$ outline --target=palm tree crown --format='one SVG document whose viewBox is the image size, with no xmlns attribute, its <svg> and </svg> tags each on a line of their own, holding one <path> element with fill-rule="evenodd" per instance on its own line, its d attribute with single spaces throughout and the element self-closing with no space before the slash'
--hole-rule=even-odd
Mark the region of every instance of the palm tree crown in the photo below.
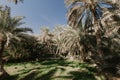
<svg viewBox="0 0 120 80">
<path fill-rule="evenodd" d="M 65 0 L 66 5 L 68 8 L 68 15 L 67 13 L 68 20 L 68 24 L 73 27 L 80 27 L 80 29 L 85 30 L 85 29 L 90 27 L 94 25 L 93 24 L 95 23 L 95 21 L 101 18 L 103 14 L 103 10 L 108 9 L 114 8 L 112 7 L 113 6 L 108 3 L 106 3 L 102 0 Z"/>
<path fill-rule="evenodd" d="M 11 17 L 10 12 L 10 7 L 5 6 L 7 7 L 3 8 L 5 7 L 1 7 L 0 14 L 0 33 L 4 34 L 7 38 L 7 42 L 9 42 L 10 37 L 11 39 L 15 38 L 13 39 L 18 39 L 17 36 L 21 36 L 20 35 L 25 33 L 23 32 L 31 31 L 32 33 L 32 29 L 28 28 L 24 28 L 18 27 L 24 23 L 25 22 L 21 22 L 21 20 L 25 17 L 19 16 L 15 17 Z"/>
</svg>

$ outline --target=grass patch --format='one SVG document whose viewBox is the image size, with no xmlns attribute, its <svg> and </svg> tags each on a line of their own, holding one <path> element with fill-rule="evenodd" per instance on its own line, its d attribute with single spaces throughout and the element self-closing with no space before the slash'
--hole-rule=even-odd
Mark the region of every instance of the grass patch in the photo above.
<svg viewBox="0 0 120 80">
<path fill-rule="evenodd" d="M 5 65 L 5 69 L 8 73 L 10 76 L 7 77 L 3 80 L 97 80 L 94 76 L 94 67 L 89 66 L 89 65 L 84 63 L 80 63 L 76 61 L 59 60 L 44 60 L 46 61 L 33 62 L 17 63 L 9 63 Z"/>
</svg>

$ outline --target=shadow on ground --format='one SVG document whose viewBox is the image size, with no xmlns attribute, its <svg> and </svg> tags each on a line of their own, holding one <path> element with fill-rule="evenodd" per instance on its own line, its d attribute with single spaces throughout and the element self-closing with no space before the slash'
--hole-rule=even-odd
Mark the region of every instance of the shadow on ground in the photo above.
<svg viewBox="0 0 120 80">
<path fill-rule="evenodd" d="M 81 63 L 75 61 L 71 61 L 57 60 L 49 60 L 51 61 L 45 60 L 47 61 L 32 62 L 20 63 L 14 64 L 16 63 L 12 64 L 13 63 L 6 64 L 5 68 L 6 70 L 9 74 L 10 75 L 3 80 L 96 80 L 94 76 L 94 71 L 95 73 L 94 67 L 90 67 L 89 65 Z"/>
</svg>

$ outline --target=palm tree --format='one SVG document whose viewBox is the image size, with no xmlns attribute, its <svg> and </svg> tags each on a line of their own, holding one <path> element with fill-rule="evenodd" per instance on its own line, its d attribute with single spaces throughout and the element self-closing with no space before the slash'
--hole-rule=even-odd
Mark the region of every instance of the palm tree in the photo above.
<svg viewBox="0 0 120 80">
<path fill-rule="evenodd" d="M 95 62 L 100 62 L 96 64 L 103 66 L 102 67 L 102 68 L 106 66 L 103 65 L 107 65 L 110 67 L 108 68 L 109 70 L 111 66 L 109 66 L 107 60 L 110 61 L 111 61 L 110 64 L 115 67 L 120 62 L 116 63 L 117 61 L 113 62 L 115 61 L 112 59 L 117 59 L 117 57 L 119 57 L 118 54 L 115 54 L 113 53 L 120 53 L 120 47 L 117 45 L 120 45 L 120 35 L 119 37 L 120 31 L 120 23 L 119 25 L 120 17 L 120 7 L 119 5 L 120 1 L 118 0 L 65 0 L 66 5 L 68 8 L 68 15 L 67 13 L 68 20 L 68 24 L 77 29 L 80 29 L 81 32 L 86 32 L 84 33 L 88 36 L 90 34 L 86 34 L 87 31 L 90 32 L 94 30 L 95 30 L 95 32 L 94 36 L 97 36 L 93 40 L 95 40 L 96 44 L 97 44 L 95 48 L 94 46 L 93 49 L 96 49 L 97 56 L 96 54 L 94 57 L 96 59 Z M 91 39 L 85 38 L 89 41 Z M 91 46 L 93 43 L 93 41 L 92 41 Z M 111 10 L 116 9 L 113 11 Z M 99 56 L 100 54 L 100 57 L 96 57 Z M 116 55 L 118 56 L 116 57 L 115 55 Z M 93 59 L 93 57 L 91 58 Z M 105 69 L 107 69 L 106 67 Z"/>
<path fill-rule="evenodd" d="M 97 21 L 97 20 L 101 19 L 103 14 L 103 10 L 108 9 L 114 8 L 112 7 L 113 6 L 109 4 L 104 2 L 101 0 L 65 0 L 65 3 L 68 8 L 68 15 L 67 13 L 68 20 L 68 24 L 73 27 L 76 28 L 78 28 L 83 31 L 90 29 L 91 32 L 91 29 L 89 28 L 93 27 L 93 26 Z"/>
<path fill-rule="evenodd" d="M 92 33 L 92 35 L 94 31 L 94 35 L 96 35 L 97 44 L 98 52 L 101 54 L 102 53 L 100 49 L 101 45 L 101 22 L 100 22 L 103 16 L 103 14 L 106 10 L 107 9 L 111 9 L 113 8 L 112 3 L 113 2 L 109 3 L 104 1 L 106 0 L 65 0 L 66 5 L 68 8 L 68 15 L 67 13 L 68 20 L 68 24 L 73 27 L 81 31 L 82 32 L 83 32 L 87 35 L 89 34 L 87 33 Z"/>
<path fill-rule="evenodd" d="M 53 38 L 54 36 L 52 32 L 50 32 L 49 28 L 45 27 L 41 28 L 41 33 L 42 33 L 38 38 L 39 42 L 44 45 L 46 46 L 46 50 L 48 50 L 47 54 L 48 53 L 49 53 L 53 54 L 54 52 L 54 45 Z"/>
<path fill-rule="evenodd" d="M 49 42 L 52 38 L 53 37 L 52 32 L 51 34 L 49 28 L 45 27 L 44 27 L 42 28 L 41 29 L 42 34 L 40 35 L 39 40 L 41 40 L 41 42 L 45 43 Z"/>
<path fill-rule="evenodd" d="M 1 7 L 0 10 L 0 72 L 2 73 L 3 72 L 4 74 L 3 63 L 2 65 L 3 61 L 2 59 L 3 53 L 3 52 L 6 46 L 12 46 L 11 43 L 12 42 L 13 43 L 18 42 L 22 39 L 26 37 L 27 35 L 28 34 L 24 33 L 30 31 L 31 32 L 33 31 L 29 28 L 26 28 L 18 27 L 24 23 L 20 21 L 25 17 L 20 17 L 22 16 L 18 17 L 11 17 L 10 12 L 10 7 L 5 6 L 7 7 L 5 7 Z"/>
<path fill-rule="evenodd" d="M 85 59 L 86 60 L 90 59 L 91 53 L 96 51 L 95 50 L 94 48 L 97 46 L 95 46 L 96 42 L 96 40 L 94 40 L 95 36 L 90 35 L 86 35 L 82 32 L 81 32 L 78 30 L 74 29 L 70 26 L 66 25 L 68 26 L 60 26 L 56 28 L 58 29 L 55 29 L 56 32 L 54 36 L 55 36 L 54 41 L 57 46 L 57 52 L 55 52 L 65 58 L 66 57 L 69 59 L 79 59 L 82 63 Z"/>
<path fill-rule="evenodd" d="M 74 28 L 75 29 L 85 34 L 83 38 L 84 38 L 88 39 L 85 37 L 88 37 L 88 35 L 94 32 L 94 34 L 96 37 L 97 44 L 96 48 L 97 46 L 97 51 L 100 55 L 101 57 L 101 53 L 102 53 L 100 49 L 101 45 L 101 35 L 100 37 L 101 33 L 101 26 L 99 25 L 104 12 L 107 10 L 105 9 L 109 9 L 113 8 L 112 5 L 111 5 L 108 3 L 106 3 L 102 0 L 65 0 L 65 3 L 68 8 L 68 12 L 67 14 L 68 20 L 68 24 Z M 87 42 L 82 42 L 85 43 Z"/>
<path fill-rule="evenodd" d="M 84 48 L 83 44 L 85 43 L 82 42 L 83 38 L 82 38 L 84 34 L 83 35 L 80 31 L 76 31 L 78 30 L 72 28 L 72 27 L 67 25 L 65 26 L 58 26 L 55 28 L 54 35 L 54 41 L 57 47 L 57 51 L 56 54 L 57 54 L 64 58 L 73 59 L 78 59 L 79 58 L 82 62 L 84 55 L 83 57 L 84 52 L 83 48 Z"/>
</svg>

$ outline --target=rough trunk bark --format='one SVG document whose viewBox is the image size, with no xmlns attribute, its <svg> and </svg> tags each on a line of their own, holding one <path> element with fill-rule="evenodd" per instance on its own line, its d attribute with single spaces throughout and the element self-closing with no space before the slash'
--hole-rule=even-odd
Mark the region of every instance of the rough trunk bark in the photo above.
<svg viewBox="0 0 120 80">
<path fill-rule="evenodd" d="M 4 69 L 4 61 L 2 59 L 4 47 L 4 43 L 1 43 L 0 46 L 0 75 L 4 74 L 5 70 Z"/>
<path fill-rule="evenodd" d="M 4 49 L 6 42 L 7 39 L 5 35 L 0 33 L 0 79 L 2 79 L 2 77 L 3 77 L 7 74 L 5 70 L 4 69 L 4 61 L 2 60 L 3 54 Z"/>
</svg>

